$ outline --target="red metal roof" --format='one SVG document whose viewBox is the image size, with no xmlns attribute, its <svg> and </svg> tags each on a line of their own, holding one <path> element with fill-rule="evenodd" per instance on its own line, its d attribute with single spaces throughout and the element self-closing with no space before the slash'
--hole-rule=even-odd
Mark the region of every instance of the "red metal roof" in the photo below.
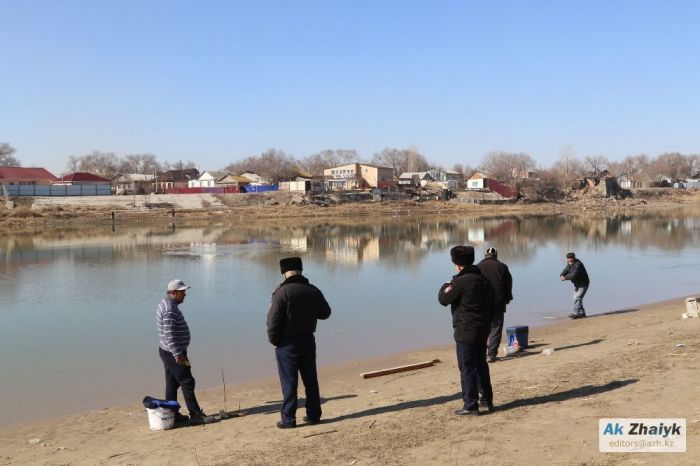
<svg viewBox="0 0 700 466">
<path fill-rule="evenodd" d="M 0 167 L 0 179 L 12 181 L 55 181 L 59 179 L 44 168 L 7 167 Z"/>
<path fill-rule="evenodd" d="M 60 181 L 69 182 L 111 182 L 107 179 L 90 173 L 82 172 L 78 172 L 62 176 Z"/>
</svg>

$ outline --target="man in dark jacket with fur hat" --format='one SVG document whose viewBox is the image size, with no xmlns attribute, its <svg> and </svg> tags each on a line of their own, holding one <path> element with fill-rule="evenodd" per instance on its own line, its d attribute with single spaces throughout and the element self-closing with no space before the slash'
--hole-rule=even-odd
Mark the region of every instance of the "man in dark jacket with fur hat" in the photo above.
<svg viewBox="0 0 700 466">
<path fill-rule="evenodd" d="M 445 283 L 439 291 L 438 300 L 444 306 L 450 305 L 452 314 L 458 364 L 461 376 L 462 395 L 464 407 L 455 411 L 455 415 L 478 415 L 480 405 L 490 412 L 494 410 L 492 389 L 488 364 L 486 360 L 486 348 L 491 326 L 494 302 L 492 286 L 477 267 L 473 265 L 474 259 L 474 248 L 470 246 L 456 246 L 451 251 L 451 258 L 458 272 L 449 283 Z M 479 391 L 483 392 L 483 399 L 479 400 Z"/>
<path fill-rule="evenodd" d="M 512 276 L 507 265 L 498 260 L 498 254 L 495 248 L 491 247 L 486 250 L 485 258 L 477 265 L 484 277 L 488 279 L 492 286 L 494 291 L 494 313 L 487 345 L 487 362 L 493 362 L 497 361 L 498 348 L 501 341 L 504 323 L 504 315 L 506 311 L 506 306 L 513 300 L 512 289 Z"/>
<path fill-rule="evenodd" d="M 267 320 L 267 330 L 270 343 L 274 345 L 283 396 L 281 419 L 276 426 L 280 428 L 296 428 L 298 375 L 300 374 L 306 390 L 306 416 L 303 420 L 310 424 L 318 424 L 321 419 L 321 405 L 316 365 L 316 347 L 314 335 L 318 319 L 330 318 L 331 310 L 321 291 L 310 283 L 302 274 L 302 260 L 298 256 L 280 260 L 281 272 L 286 279 L 273 293 Z"/>
</svg>

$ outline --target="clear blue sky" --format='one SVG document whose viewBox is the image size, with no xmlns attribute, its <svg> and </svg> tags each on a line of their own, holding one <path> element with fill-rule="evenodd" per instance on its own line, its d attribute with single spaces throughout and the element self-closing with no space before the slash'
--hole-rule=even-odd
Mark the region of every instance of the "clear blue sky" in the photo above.
<svg viewBox="0 0 700 466">
<path fill-rule="evenodd" d="M 123 153 L 150 152 L 165 160 L 194 160 L 203 168 L 219 168 L 233 160 L 274 147 L 300 157 L 325 148 L 355 148 L 365 158 L 386 146 L 415 146 L 436 163 L 449 166 L 456 162 L 476 165 L 488 150 L 525 151 L 546 165 L 557 158 L 560 146 L 570 143 L 578 155 L 604 154 L 614 159 L 641 152 L 700 152 L 700 2 L 688 1 L 460 1 L 207 1 L 32 1 L 0 0 L 0 141 L 10 141 L 25 165 L 43 165 L 60 173 L 68 156 L 97 150 Z"/>
</svg>

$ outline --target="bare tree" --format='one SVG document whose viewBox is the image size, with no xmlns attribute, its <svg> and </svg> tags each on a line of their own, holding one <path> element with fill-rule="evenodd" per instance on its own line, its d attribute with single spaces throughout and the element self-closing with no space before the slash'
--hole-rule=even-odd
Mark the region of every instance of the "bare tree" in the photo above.
<svg viewBox="0 0 700 466">
<path fill-rule="evenodd" d="M 160 166 L 161 171 L 178 170 L 183 170 L 188 169 L 197 168 L 197 164 L 190 160 L 185 161 L 177 160 L 178 161 L 171 162 L 167 161 L 163 162 Z"/>
<path fill-rule="evenodd" d="M 153 174 L 161 171 L 161 165 L 154 154 L 126 154 L 121 160 L 119 164 L 119 172 L 130 174 Z"/>
<path fill-rule="evenodd" d="M 560 158 L 554 163 L 546 177 L 548 179 L 557 179 L 561 187 L 569 188 L 571 184 L 571 181 L 582 176 L 585 171 L 583 164 L 576 158 L 573 149 L 568 145 L 564 145 L 560 150 Z"/>
<path fill-rule="evenodd" d="M 92 153 L 80 156 L 71 156 L 67 164 L 68 170 L 72 172 L 88 172 L 109 179 L 113 178 L 119 171 L 120 161 L 116 154 L 109 152 L 105 152 L 93 151 Z"/>
<path fill-rule="evenodd" d="M 594 156 L 589 156 L 585 157 L 584 161 L 585 165 L 589 168 L 592 175 L 598 177 L 607 169 L 610 162 L 605 156 L 601 155 Z"/>
<path fill-rule="evenodd" d="M 485 156 L 479 169 L 492 177 L 501 181 L 517 186 L 520 179 L 527 178 L 527 174 L 536 167 L 536 163 L 530 155 L 523 153 L 512 153 L 500 151 L 492 151 Z"/>
<path fill-rule="evenodd" d="M 13 166 L 17 167 L 21 166 L 20 161 L 14 156 L 16 149 L 6 142 L 4 143 L 0 143 L 0 166 L 4 167 L 8 167 Z"/>
<path fill-rule="evenodd" d="M 340 149 L 335 150 L 327 149 L 306 157 L 299 162 L 299 167 L 313 175 L 321 175 L 325 169 L 352 163 L 357 162 L 361 162 L 356 150 Z"/>
<path fill-rule="evenodd" d="M 567 143 L 560 148 L 560 157 L 558 163 L 558 169 L 554 167 L 555 171 L 559 171 L 562 182 L 562 186 L 568 186 L 571 179 L 573 164 L 579 165 L 579 163 L 576 159 L 575 153 L 572 146 Z"/>
<path fill-rule="evenodd" d="M 640 154 L 638 155 L 633 155 L 627 156 L 620 162 L 615 164 L 611 164 L 610 169 L 615 172 L 616 175 L 620 176 L 624 175 L 631 178 L 638 180 L 646 177 L 650 161 L 649 157 L 645 154 Z"/>
<path fill-rule="evenodd" d="M 226 171 L 239 174 L 246 172 L 252 172 L 276 182 L 287 180 L 298 176 L 299 169 L 296 160 L 291 156 L 280 150 L 274 149 L 270 149 L 257 156 L 248 157 L 232 163 L 225 167 Z"/>
<path fill-rule="evenodd" d="M 386 148 L 373 155 L 372 163 L 387 167 L 392 168 L 394 175 L 398 177 L 404 172 L 416 172 L 428 170 L 430 166 L 424 155 L 414 148 L 402 149 L 390 148 Z"/>
<path fill-rule="evenodd" d="M 675 152 L 673 153 L 665 153 L 660 155 L 650 163 L 648 169 L 650 173 L 651 177 L 658 176 L 667 176 L 675 180 L 685 179 L 693 176 L 693 170 L 694 158 Z"/>
</svg>

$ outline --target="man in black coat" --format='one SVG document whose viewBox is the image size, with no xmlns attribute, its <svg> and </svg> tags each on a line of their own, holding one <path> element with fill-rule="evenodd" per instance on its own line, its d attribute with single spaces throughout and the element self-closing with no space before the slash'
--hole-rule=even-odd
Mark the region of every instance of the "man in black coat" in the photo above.
<svg viewBox="0 0 700 466">
<path fill-rule="evenodd" d="M 316 365 L 316 347 L 314 335 L 318 319 L 326 320 L 331 316 L 331 310 L 321 291 L 310 283 L 302 274 L 302 260 L 298 256 L 280 260 L 281 272 L 286 279 L 273 293 L 267 320 L 267 332 L 270 343 L 274 345 L 283 396 L 281 419 L 277 424 L 278 428 L 292 428 L 296 426 L 298 375 L 300 374 L 305 387 L 306 399 L 306 416 L 303 420 L 310 424 L 320 423 L 322 413 Z"/>
<path fill-rule="evenodd" d="M 474 259 L 474 248 L 470 246 L 456 246 L 451 251 L 451 258 L 458 272 L 449 283 L 445 283 L 439 291 L 438 300 L 444 306 L 451 306 L 457 357 L 461 378 L 463 408 L 456 410 L 455 415 L 479 415 L 479 405 L 485 407 L 489 413 L 494 410 L 492 389 L 488 364 L 486 360 L 486 347 L 492 319 L 494 302 L 492 286 L 477 267 L 473 265 Z M 483 392 L 483 399 L 479 400 L 479 391 Z"/>
<path fill-rule="evenodd" d="M 560 275 L 560 280 L 564 281 L 568 280 L 572 282 L 574 289 L 573 301 L 574 299 L 573 313 L 568 316 L 574 319 L 586 318 L 586 314 L 583 304 L 583 299 L 589 289 L 590 281 L 587 271 L 584 265 L 580 260 L 576 258 L 575 253 L 571 252 L 566 255 L 567 262 L 566 266 Z"/>
<path fill-rule="evenodd" d="M 494 291 L 494 313 L 487 345 L 487 362 L 493 362 L 497 361 L 498 348 L 501 341 L 504 323 L 504 314 L 506 311 L 506 305 L 512 301 L 512 276 L 507 265 L 498 260 L 497 250 L 492 247 L 487 249 L 484 259 L 478 264 L 478 266 L 483 276 L 488 279 L 492 286 Z"/>
</svg>

